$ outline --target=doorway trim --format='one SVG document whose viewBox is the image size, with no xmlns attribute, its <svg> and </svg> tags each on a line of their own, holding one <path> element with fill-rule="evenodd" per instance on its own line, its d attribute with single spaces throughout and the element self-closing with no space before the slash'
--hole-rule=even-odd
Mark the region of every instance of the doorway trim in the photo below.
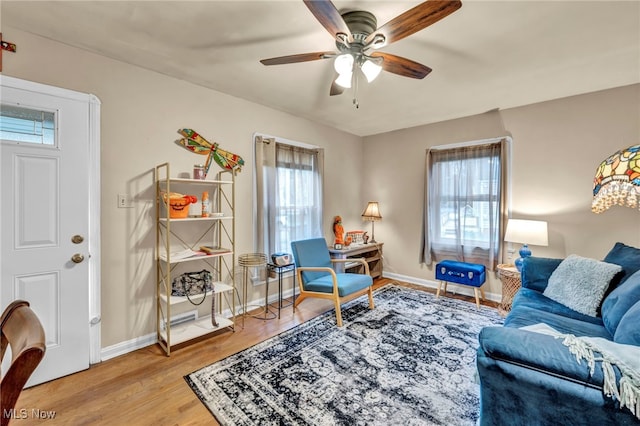
<svg viewBox="0 0 640 426">
<path fill-rule="evenodd" d="M 100 186 L 100 124 L 101 102 L 97 96 L 8 76 L 0 74 L 0 84 L 4 86 L 88 103 L 89 111 L 89 201 L 89 227 L 88 244 L 89 254 L 88 259 L 89 281 L 89 318 L 87 318 L 90 328 L 89 336 L 90 352 L 89 364 L 101 363 L 101 292 L 100 267 L 101 263 L 100 250 L 100 199 L 101 195 Z"/>
</svg>

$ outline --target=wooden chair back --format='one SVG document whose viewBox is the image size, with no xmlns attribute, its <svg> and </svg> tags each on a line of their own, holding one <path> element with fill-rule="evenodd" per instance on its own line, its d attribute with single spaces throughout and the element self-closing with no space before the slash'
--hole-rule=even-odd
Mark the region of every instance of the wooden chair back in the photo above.
<svg viewBox="0 0 640 426">
<path fill-rule="evenodd" d="M 1 341 L 0 361 L 4 359 L 6 349 L 10 346 L 12 358 L 10 366 L 0 381 L 1 397 L 1 422 L 2 426 L 8 425 L 19 396 L 29 378 L 44 356 L 46 349 L 45 333 L 40 321 L 27 302 L 22 300 L 18 300 L 11 303 L 5 310 L 0 318 Z"/>
</svg>

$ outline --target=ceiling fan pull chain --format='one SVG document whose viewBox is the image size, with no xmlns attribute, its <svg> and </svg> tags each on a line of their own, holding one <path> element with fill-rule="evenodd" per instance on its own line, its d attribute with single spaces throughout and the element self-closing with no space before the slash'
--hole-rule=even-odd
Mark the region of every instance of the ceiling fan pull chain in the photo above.
<svg viewBox="0 0 640 426">
<path fill-rule="evenodd" d="M 358 83 L 359 81 L 357 72 L 355 72 L 353 73 L 354 83 L 354 93 L 353 104 L 355 105 L 356 109 L 359 109 L 359 103 L 357 99 L 358 91 L 358 87 L 359 87 Z"/>
</svg>

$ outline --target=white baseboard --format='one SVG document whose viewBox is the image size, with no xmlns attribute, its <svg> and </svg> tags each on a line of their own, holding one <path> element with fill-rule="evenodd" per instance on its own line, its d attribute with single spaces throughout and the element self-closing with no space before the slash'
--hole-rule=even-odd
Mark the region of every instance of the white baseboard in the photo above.
<svg viewBox="0 0 640 426">
<path fill-rule="evenodd" d="M 102 362 L 154 344 L 157 342 L 156 331 L 149 334 L 103 348 L 100 354 Z M 427 287 L 436 290 L 439 284 L 434 281 L 393 273 L 384 272 L 382 277 Z M 449 286 L 454 286 L 454 289 L 457 293 L 473 297 L 474 293 L 472 289 L 467 286 L 451 284 L 450 282 Z M 485 292 L 485 297 L 491 301 L 500 302 L 501 295 Z M 264 303 L 264 298 L 261 298 L 248 302 L 248 306 L 262 306 Z M 272 294 L 268 299 L 268 303 L 276 303 L 278 299 L 278 294 Z M 291 297 L 292 293 L 292 289 L 283 291 L 283 298 Z M 231 311 L 228 309 L 222 312 L 222 316 L 227 317 L 231 317 Z M 240 307 L 236 306 L 236 312 L 241 312 Z"/>
<path fill-rule="evenodd" d="M 135 338 L 130 340 L 106 347 L 102 349 L 100 354 L 102 362 L 112 358 L 149 346 L 157 342 L 157 336 L 155 331 L 153 333 Z"/>
<path fill-rule="evenodd" d="M 102 348 L 100 352 L 100 362 L 114 358 L 157 343 L 157 336 L 156 331 L 152 333 L 106 347 Z M 249 307 L 262 306 L 264 303 L 264 298 L 260 298 L 247 303 Z M 272 294 L 268 299 L 268 303 L 272 304 L 278 301 L 278 294 Z M 291 297 L 292 293 L 292 289 L 290 288 L 287 290 L 283 291 L 283 298 Z M 231 317 L 231 313 L 230 309 L 226 309 L 221 314 L 222 316 L 227 318 Z M 242 308 L 236 305 L 236 313 L 241 312 Z M 240 318 L 239 314 L 236 320 Z"/>
<path fill-rule="evenodd" d="M 438 282 L 433 281 L 399 274 L 383 272 L 383 278 L 393 279 L 430 288 L 437 290 L 438 286 Z M 470 286 L 458 285 L 454 283 L 448 283 L 447 289 L 452 289 L 456 293 L 474 297 L 474 292 Z M 486 299 L 499 303 L 501 300 L 501 294 L 490 293 L 485 291 L 485 295 Z"/>
</svg>

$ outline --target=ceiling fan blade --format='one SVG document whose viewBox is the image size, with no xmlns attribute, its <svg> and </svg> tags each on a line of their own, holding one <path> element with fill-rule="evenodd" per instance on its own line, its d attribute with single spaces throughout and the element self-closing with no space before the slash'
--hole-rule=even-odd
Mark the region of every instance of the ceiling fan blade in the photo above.
<svg viewBox="0 0 640 426">
<path fill-rule="evenodd" d="M 325 59 L 335 57 L 337 53 L 330 51 L 326 52 L 317 52 L 291 55 L 260 60 L 263 65 L 277 65 L 293 63 L 311 61 Z"/>
<path fill-rule="evenodd" d="M 432 69 L 426 66 L 406 58 L 382 52 L 374 52 L 369 56 L 383 58 L 382 66 L 383 70 L 399 75 L 417 79 L 422 79 L 432 71 Z"/>
<path fill-rule="evenodd" d="M 419 31 L 427 27 L 444 18 L 459 9 L 462 5 L 461 0 L 428 0 L 398 16 L 385 24 L 369 35 L 365 41 L 365 44 L 370 43 L 377 34 L 382 34 L 386 39 L 385 43 L 375 47 L 380 47 L 402 39 Z"/>
<path fill-rule="evenodd" d="M 305 4 L 316 18 L 335 39 L 341 33 L 346 35 L 349 42 L 353 42 L 353 38 L 351 32 L 340 13 L 331 1 L 327 0 L 304 0 Z"/>
</svg>

